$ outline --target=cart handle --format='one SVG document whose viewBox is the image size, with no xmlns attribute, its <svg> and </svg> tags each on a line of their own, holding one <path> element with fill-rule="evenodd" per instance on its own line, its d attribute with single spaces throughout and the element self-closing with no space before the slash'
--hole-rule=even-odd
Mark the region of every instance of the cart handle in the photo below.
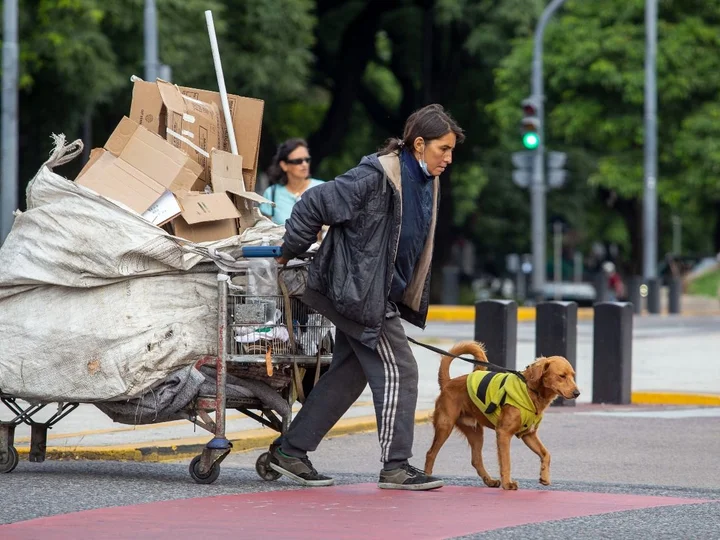
<svg viewBox="0 0 720 540">
<path fill-rule="evenodd" d="M 276 258 L 281 256 L 282 250 L 281 246 L 247 246 L 242 248 L 242 256 L 246 258 Z"/>
</svg>

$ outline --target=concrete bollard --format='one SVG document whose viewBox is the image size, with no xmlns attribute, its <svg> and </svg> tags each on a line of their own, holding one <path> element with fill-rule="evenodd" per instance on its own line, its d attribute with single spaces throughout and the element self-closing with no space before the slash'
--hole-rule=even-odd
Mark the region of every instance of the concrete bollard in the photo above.
<svg viewBox="0 0 720 540">
<path fill-rule="evenodd" d="M 661 282 L 660 278 L 650 278 L 647 283 L 648 287 L 647 306 L 647 310 L 649 314 L 659 314 L 661 310 L 660 291 L 661 293 Z"/>
<path fill-rule="evenodd" d="M 535 353 L 536 357 L 557 355 L 565 357 L 575 369 L 576 368 L 577 348 L 577 321 L 578 305 L 574 302 L 551 301 L 538 304 L 536 308 L 536 346 Z M 575 400 L 566 400 L 559 396 L 551 405 L 558 406 L 575 406 Z"/>
<path fill-rule="evenodd" d="M 624 302 L 607 302 L 594 305 L 593 367 L 593 403 L 631 404 L 633 311 L 631 304 Z"/>
<path fill-rule="evenodd" d="M 670 280 L 668 293 L 669 299 L 668 306 L 668 310 L 670 314 L 681 314 L 681 308 L 682 282 L 680 278 L 674 277 Z"/>
<path fill-rule="evenodd" d="M 475 322 L 474 339 L 484 344 L 486 348 L 489 362 L 512 369 L 516 369 L 517 345 L 517 305 L 515 301 L 509 300 L 486 300 L 475 303 Z"/>
</svg>

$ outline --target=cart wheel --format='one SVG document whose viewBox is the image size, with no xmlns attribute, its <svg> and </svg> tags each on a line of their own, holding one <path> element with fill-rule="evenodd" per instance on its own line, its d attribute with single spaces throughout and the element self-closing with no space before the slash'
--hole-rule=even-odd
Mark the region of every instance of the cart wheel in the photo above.
<svg viewBox="0 0 720 540">
<path fill-rule="evenodd" d="M 266 481 L 274 481 L 280 478 L 281 474 L 270 467 L 270 452 L 265 452 L 259 456 L 257 460 L 255 465 L 256 471 L 260 477 L 262 479 Z"/>
<path fill-rule="evenodd" d="M 214 464 L 211 468 L 209 472 L 205 474 L 201 474 L 199 468 L 201 458 L 201 454 L 193 458 L 189 466 L 189 471 L 191 476 L 196 483 L 203 484 L 211 484 L 219 477 L 220 471 L 220 467 L 218 464 Z"/>
<path fill-rule="evenodd" d="M 8 450 L 6 458 L 2 461 L 0 461 L 0 473 L 10 473 L 15 469 L 18 464 L 19 460 L 19 456 L 17 450 L 11 446 Z"/>
</svg>

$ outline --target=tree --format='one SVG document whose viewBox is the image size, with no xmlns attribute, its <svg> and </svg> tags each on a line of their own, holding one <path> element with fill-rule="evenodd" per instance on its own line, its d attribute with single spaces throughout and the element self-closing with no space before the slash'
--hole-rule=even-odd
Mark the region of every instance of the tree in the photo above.
<svg viewBox="0 0 720 540">
<path fill-rule="evenodd" d="M 641 198 L 643 190 L 644 22 L 644 2 L 640 0 L 612 0 L 600 3 L 569 0 L 547 29 L 545 46 L 546 138 L 550 147 L 575 152 L 581 167 L 591 170 L 586 179 L 606 204 L 618 213 L 626 227 L 633 272 L 640 271 L 642 248 Z M 667 0 L 661 3 L 658 37 L 659 185 L 661 232 L 669 228 L 670 214 L 677 213 L 695 229 L 687 236 L 693 249 L 710 250 L 710 235 L 699 230 L 702 221 L 715 220 L 720 193 L 718 187 L 717 139 L 707 135 L 718 132 L 711 118 L 718 112 L 718 92 L 720 88 L 720 60 L 716 53 L 720 40 L 720 6 L 702 1 Z M 500 98 L 489 108 L 500 126 L 503 147 L 508 149 L 517 148 L 517 124 L 520 112 L 519 102 L 527 95 L 533 40 L 527 38 L 515 41 L 512 53 L 503 61 L 496 75 Z M 661 235 L 661 252 L 669 249 L 669 235 Z M 594 230 L 587 237 L 604 238 L 603 231 Z"/>
<path fill-rule="evenodd" d="M 90 133 L 93 145 L 102 145 L 122 117 L 128 113 L 131 99 L 131 75 L 144 75 L 143 0 L 128 0 L 124 2 L 103 2 L 99 0 L 35 0 L 23 3 L 20 15 L 20 169 L 19 182 L 22 188 L 35 173 L 51 148 L 50 133 L 64 132 L 70 139 L 82 137 L 84 127 Z M 306 90 L 313 59 L 311 52 L 315 20 L 312 0 L 259 0 L 252 2 L 209 0 L 157 0 L 160 59 L 172 68 L 174 83 L 216 90 L 217 85 L 204 15 L 206 9 L 212 10 L 221 50 L 226 86 L 230 92 L 265 99 L 265 124 L 272 126 L 280 121 L 278 111 L 284 102 L 300 99 Z M 76 159 L 60 171 L 72 179 L 83 163 Z"/>
</svg>

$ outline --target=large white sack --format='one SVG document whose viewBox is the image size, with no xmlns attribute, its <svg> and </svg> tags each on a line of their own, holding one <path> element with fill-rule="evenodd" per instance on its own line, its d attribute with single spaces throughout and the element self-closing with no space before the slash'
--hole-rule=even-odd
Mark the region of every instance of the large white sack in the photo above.
<svg viewBox="0 0 720 540">
<path fill-rule="evenodd" d="M 241 247 L 267 241 L 278 243 L 283 230 L 265 219 L 239 237 L 198 245 L 174 238 L 130 210 L 52 172 L 51 168 L 76 156 L 67 154 L 73 145 L 81 149 L 79 141 L 64 147 L 64 138 L 58 137 L 56 151 L 27 187 L 27 212 L 18 213 L 11 231 L 0 250 L 0 392 L 17 397 L 45 401 L 103 401 L 136 397 L 176 370 L 217 351 L 217 293 L 216 272 L 200 273 L 192 271 L 199 263 L 213 260 L 226 270 Z"/>
</svg>

